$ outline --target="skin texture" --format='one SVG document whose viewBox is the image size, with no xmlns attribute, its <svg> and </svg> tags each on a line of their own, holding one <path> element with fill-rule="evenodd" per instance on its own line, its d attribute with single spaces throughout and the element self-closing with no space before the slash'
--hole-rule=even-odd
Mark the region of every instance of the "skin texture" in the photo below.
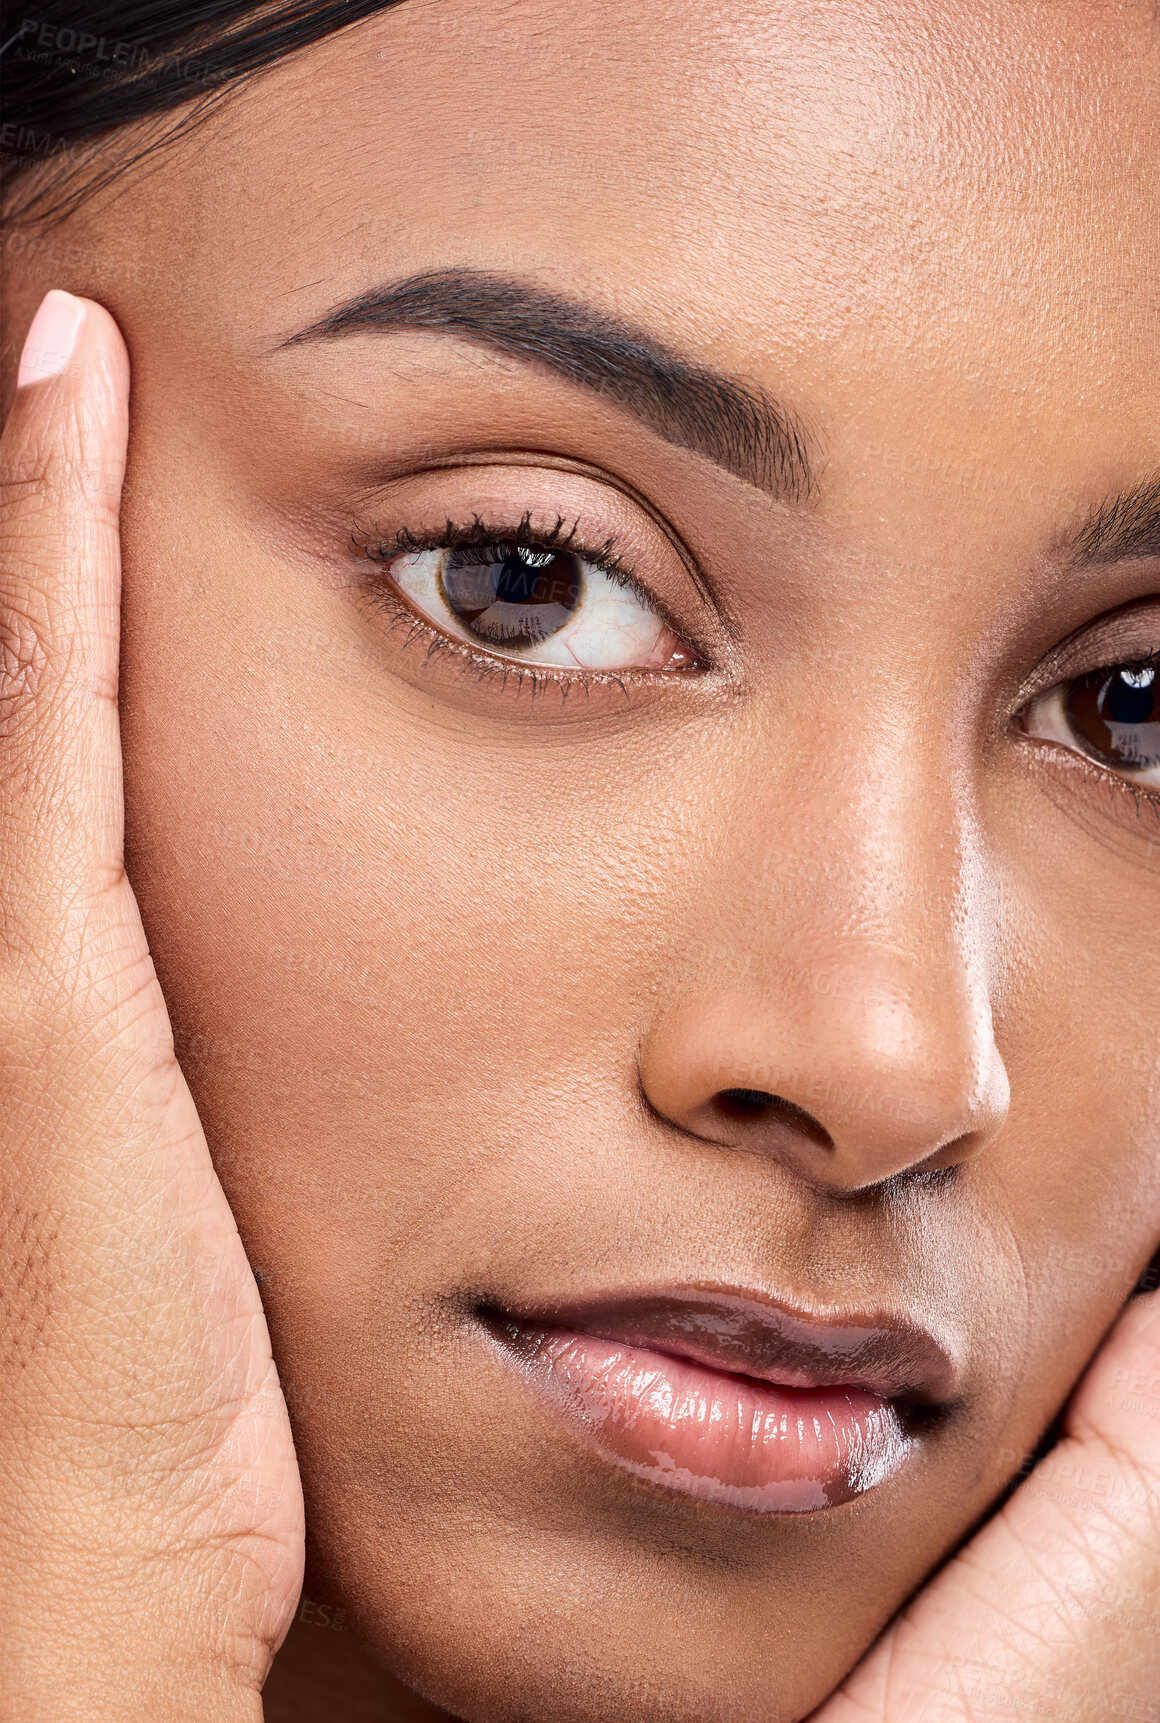
<svg viewBox="0 0 1160 1723">
<path fill-rule="evenodd" d="M 360 1717 L 792 1723 L 830 1695 L 920 1583 L 970 1534 L 1031 1457 L 1155 1250 L 1160 1229 L 1160 820 L 1157 803 L 1010 723 L 1063 640 L 1157 591 L 1156 555 L 1079 568 L 1063 544 L 1084 513 L 1160 470 L 1158 252 L 1157 33 L 1148 6 L 493 6 L 408 2 L 257 80 L 182 144 L 70 219 L 39 251 L 10 246 L 10 317 L 23 332 L 45 285 L 88 295 L 112 311 L 133 361 L 120 666 L 128 866 L 189 1086 L 264 1301 L 307 1495 L 308 1600 L 266 1691 L 269 1718 L 309 1716 L 309 1683 Z M 696 1506 L 627 1481 L 566 1434 L 495 1358 L 473 1309 L 672 1284 L 752 1287 L 828 1310 L 897 1308 L 932 1327 L 958 1364 L 956 1403 L 903 1475 L 828 1515 L 758 1518 Z M 681 679 L 506 688 L 386 622 L 351 538 L 529 512 L 577 519 L 588 543 L 623 534 L 637 573 L 708 667 Z M 672 348 L 790 403 L 819 473 L 809 497 L 786 501 L 643 427 L 614 402 L 473 341 L 412 329 L 281 344 L 375 283 L 451 267 L 501 272 L 624 318 Z M 1060 1717 L 1143 1692 L 1155 1637 L 1101 1664 L 1123 1621 L 1086 1642 L 1100 1691 Z M 1116 1607 L 1146 1615 L 1156 1521 L 1130 1497 Z M 714 1099 L 731 1086 L 768 1089 L 804 1112 L 752 1123 L 724 1118 Z M 1100 1467 L 1066 1483 L 1082 1530 Z M 876 1715 L 873 1668 L 845 1717 Z M 1155 602 L 1139 637 L 1160 646 Z"/>
</svg>

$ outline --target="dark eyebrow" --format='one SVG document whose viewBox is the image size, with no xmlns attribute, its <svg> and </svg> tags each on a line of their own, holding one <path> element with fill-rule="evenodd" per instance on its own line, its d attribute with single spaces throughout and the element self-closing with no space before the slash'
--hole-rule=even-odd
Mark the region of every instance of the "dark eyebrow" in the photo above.
<svg viewBox="0 0 1160 1723">
<path fill-rule="evenodd" d="M 1143 480 L 1133 488 L 1103 500 L 1069 537 L 1068 545 L 1074 565 L 1081 567 L 1160 555 L 1160 473 Z"/>
<path fill-rule="evenodd" d="M 680 355 L 630 323 L 516 277 L 473 269 L 448 269 L 423 273 L 375 288 L 344 303 L 280 344 L 284 347 L 360 332 L 397 328 L 446 331 L 551 371 L 617 402 L 669 443 L 703 455 L 725 470 L 784 500 L 804 501 L 813 495 L 816 482 L 801 425 L 794 416 L 762 391 Z"/>
</svg>

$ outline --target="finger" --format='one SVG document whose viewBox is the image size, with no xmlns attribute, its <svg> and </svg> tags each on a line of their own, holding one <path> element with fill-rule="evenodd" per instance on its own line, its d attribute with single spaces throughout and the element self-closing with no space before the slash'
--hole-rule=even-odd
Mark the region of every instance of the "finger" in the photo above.
<svg viewBox="0 0 1160 1723">
<path fill-rule="evenodd" d="M 818 1723 L 1011 1723 L 1029 1716 L 1050 1716 L 1058 1723 L 1099 1723 L 1112 1718 L 1154 1723 L 1160 1683 L 1160 1293 L 1132 1300 L 1087 1372 L 1067 1412 L 1062 1440 L 1033 1471 L 1004 1507 L 921 1594 L 818 1716 Z"/>
<path fill-rule="evenodd" d="M 1063 1432 L 1089 1453 L 1104 1453 L 1118 1464 L 1125 1479 L 1134 1478 L 1141 1498 L 1160 1510 L 1160 1293 L 1134 1299 L 1084 1377 L 1068 1409 Z"/>
<path fill-rule="evenodd" d="M 22 355 L 18 388 L 0 446 L 0 897 L 7 954 L 29 954 L 60 943 L 45 934 L 121 869 L 123 820 L 116 698 L 119 633 L 120 566 L 118 516 L 127 440 L 128 358 L 119 333 L 110 315 L 95 303 L 56 291 L 48 293 L 32 322 Z"/>
</svg>

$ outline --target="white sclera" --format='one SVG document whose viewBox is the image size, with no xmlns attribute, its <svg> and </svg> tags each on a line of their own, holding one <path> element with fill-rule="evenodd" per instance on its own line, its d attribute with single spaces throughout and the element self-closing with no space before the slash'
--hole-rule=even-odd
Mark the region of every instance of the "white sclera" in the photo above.
<svg viewBox="0 0 1160 1723">
<path fill-rule="evenodd" d="M 543 605 L 542 625 L 547 628 L 559 618 L 561 626 L 534 643 L 508 648 L 471 630 L 452 612 L 442 591 L 441 574 L 448 551 L 442 548 L 399 555 L 388 565 L 392 579 L 413 607 L 444 633 L 499 658 L 565 668 L 604 671 L 635 669 L 663 669 L 682 644 L 667 625 L 628 588 L 583 558 L 577 556 L 583 587 L 577 605 L 568 613 L 559 605 Z M 493 629 L 502 627 L 509 611 L 513 628 L 518 628 L 529 607 L 495 604 L 488 618 Z"/>
<path fill-rule="evenodd" d="M 1027 709 L 1023 724 L 1027 733 L 1041 739 L 1056 741 L 1090 759 L 1098 759 L 1075 733 L 1069 721 L 1065 697 L 1067 684 L 1058 684 L 1034 699 Z M 1148 722 L 1137 725 L 1108 724 L 1109 731 L 1126 756 L 1147 759 L 1160 750 L 1160 724 Z M 1160 788 L 1160 765 L 1133 768 L 1123 764 L 1115 765 L 1100 760 L 1106 769 L 1117 773 L 1128 782 L 1150 788 Z"/>
</svg>

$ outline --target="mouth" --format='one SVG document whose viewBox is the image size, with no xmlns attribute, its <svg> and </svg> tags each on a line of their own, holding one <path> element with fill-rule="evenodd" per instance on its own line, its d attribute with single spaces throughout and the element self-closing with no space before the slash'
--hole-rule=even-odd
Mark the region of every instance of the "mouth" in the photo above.
<svg viewBox="0 0 1160 1723">
<path fill-rule="evenodd" d="M 703 1503 L 761 1514 L 808 1513 L 848 1503 L 901 1472 L 950 1400 L 956 1371 L 947 1352 L 928 1331 L 896 1317 L 811 1314 L 748 1292 L 675 1289 L 561 1305 L 535 1312 L 483 1311 L 488 1328 L 533 1393 L 607 1461 L 639 1479 Z"/>
</svg>

